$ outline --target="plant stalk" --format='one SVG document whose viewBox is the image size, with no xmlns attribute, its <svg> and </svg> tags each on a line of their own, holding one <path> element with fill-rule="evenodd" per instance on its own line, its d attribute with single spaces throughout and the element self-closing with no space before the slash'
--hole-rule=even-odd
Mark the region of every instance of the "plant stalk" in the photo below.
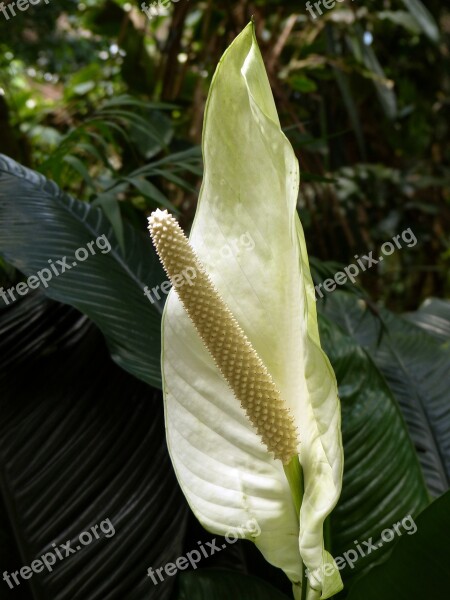
<svg viewBox="0 0 450 600">
<path fill-rule="evenodd" d="M 287 465 L 284 465 L 284 470 L 290 487 L 298 522 L 299 524 L 300 514 L 300 510 L 303 498 L 304 488 L 303 472 L 299 460 L 298 455 L 295 455 Z M 301 596 L 299 597 L 294 586 L 294 595 L 297 600 L 306 600 L 308 583 L 306 575 L 306 569 L 302 560 L 302 563 Z"/>
</svg>

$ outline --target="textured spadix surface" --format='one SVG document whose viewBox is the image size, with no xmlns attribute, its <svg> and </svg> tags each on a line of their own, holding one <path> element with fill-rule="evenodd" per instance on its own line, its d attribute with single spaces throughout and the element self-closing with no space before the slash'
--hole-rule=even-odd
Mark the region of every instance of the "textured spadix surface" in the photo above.
<svg viewBox="0 0 450 600">
<path fill-rule="evenodd" d="M 301 581 L 302 559 L 313 574 L 310 598 L 328 597 L 336 590 L 338 577 L 325 578 L 322 567 L 328 556 L 323 549 L 323 522 L 336 503 L 340 492 L 343 468 L 339 402 L 334 374 L 320 346 L 312 285 L 303 233 L 296 211 L 299 181 L 298 164 L 289 142 L 282 133 L 263 63 L 251 24 L 235 40 L 221 60 L 212 83 L 206 109 L 203 137 L 205 173 L 190 241 L 214 285 L 263 362 L 293 418 L 300 437 L 299 454 L 306 485 L 300 515 L 296 513 L 282 464 L 265 446 L 195 328 L 175 291 L 169 293 L 163 318 L 163 340 L 162 363 L 168 448 L 181 486 L 195 515 L 208 530 L 223 535 L 256 519 L 262 532 L 254 541 L 269 562 L 283 569 L 293 582 Z"/>
<path fill-rule="evenodd" d="M 232 390 L 269 451 L 273 452 L 274 456 L 287 465 L 298 453 L 298 434 L 290 414 L 276 387 L 270 374 L 215 287 L 204 268 L 175 219 L 167 211 L 156 210 L 149 219 L 149 230 L 165 270 L 177 290 L 178 296 L 217 366 Z M 189 277 L 189 281 L 183 281 L 183 273 Z"/>
</svg>

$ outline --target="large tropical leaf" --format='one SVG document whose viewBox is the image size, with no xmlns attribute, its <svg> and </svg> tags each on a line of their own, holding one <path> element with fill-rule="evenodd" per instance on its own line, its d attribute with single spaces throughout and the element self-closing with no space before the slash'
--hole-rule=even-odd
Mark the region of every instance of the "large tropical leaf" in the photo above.
<svg viewBox="0 0 450 600">
<path fill-rule="evenodd" d="M 412 439 L 415 445 L 430 492 L 436 496 L 446 491 L 450 485 L 450 347 L 444 348 L 432 337 L 418 327 L 386 310 L 381 310 L 377 316 L 363 300 L 358 300 L 352 295 L 337 291 L 328 297 L 324 305 L 326 314 L 337 323 L 362 346 L 368 350 L 388 383 L 391 390 L 400 405 Z"/>
<path fill-rule="evenodd" d="M 423 600 L 445 598 L 449 597 L 450 579 L 450 545 L 449 541 L 450 521 L 450 491 L 436 500 L 419 515 L 415 521 L 417 531 L 412 530 L 407 534 L 402 536 L 394 549 L 390 560 L 376 568 L 356 583 L 347 600 Z"/>
<path fill-rule="evenodd" d="M 354 577 L 376 563 L 385 559 L 391 547 L 380 539 L 380 533 L 410 514 L 416 515 L 429 501 L 419 464 L 404 421 L 395 401 L 381 374 L 367 353 L 338 327 L 321 317 L 321 338 L 335 371 L 338 382 L 342 408 L 342 422 L 345 462 L 343 487 L 341 497 L 332 516 L 332 555 L 344 559 L 337 562 L 346 585 L 351 584 Z M 364 542 L 372 538 L 378 551 L 369 553 Z M 355 541 L 367 552 L 366 556 L 360 556 Z M 348 561 L 345 554 L 350 551 Z"/>
<path fill-rule="evenodd" d="M 161 282 L 164 278 L 150 241 L 126 223 L 124 227 L 125 253 L 120 247 L 107 220 L 101 211 L 66 195 L 53 183 L 39 174 L 21 166 L 5 156 L 0 156 L 0 254 L 27 276 L 35 276 L 41 269 L 47 269 L 51 274 L 49 260 L 58 269 L 59 275 L 53 275 L 46 287 L 40 287 L 49 297 L 74 306 L 91 318 L 105 335 L 114 360 L 122 367 L 148 383 L 160 386 L 160 317 L 162 301 L 151 303 L 144 295 L 144 286 L 151 288 Z M 94 244 L 95 253 L 82 262 L 75 260 L 75 252 L 100 238 L 104 236 L 111 246 L 110 253 L 103 241 L 99 243 L 105 253 Z M 57 261 L 67 257 L 68 269 L 62 273 L 63 268 Z"/>
<path fill-rule="evenodd" d="M 57 560 L 51 573 L 45 569 L 27 580 L 21 579 L 20 589 L 9 590 L 6 582 L 2 582 L 2 591 L 9 598 L 17 592 L 24 594 L 24 600 L 130 600 L 169 599 L 175 581 L 170 577 L 156 587 L 146 573 L 149 567 L 159 568 L 181 556 L 187 507 L 174 478 L 165 444 L 161 394 L 122 371 L 110 359 L 99 331 L 75 310 L 46 300 L 40 294 L 22 300 L 0 312 L 0 343 L 2 366 L 8 364 L 0 379 L 0 472 L 2 493 L 8 519 L 14 533 L 14 545 L 10 548 L 11 558 L 6 566 L 9 573 L 20 569 L 69 540 L 73 549 L 80 545 L 79 535 L 109 519 L 115 531 L 114 535 L 102 535 L 63 560 Z M 104 529 L 110 534 L 113 530 L 105 524 Z"/>
</svg>

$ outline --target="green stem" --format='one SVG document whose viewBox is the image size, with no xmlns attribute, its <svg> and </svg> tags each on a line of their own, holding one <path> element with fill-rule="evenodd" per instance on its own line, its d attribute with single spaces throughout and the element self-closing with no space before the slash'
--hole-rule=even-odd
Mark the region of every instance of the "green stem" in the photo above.
<svg viewBox="0 0 450 600">
<path fill-rule="evenodd" d="M 306 577 L 305 566 L 303 562 L 302 565 L 302 589 L 301 600 L 306 600 L 307 594 L 307 590 L 309 586 L 309 581 Z"/>
<path fill-rule="evenodd" d="M 298 456 L 294 456 L 287 465 L 284 465 L 284 469 L 290 488 L 293 499 L 298 520 L 299 519 L 301 503 L 302 503 L 304 487 L 303 482 L 303 473 L 299 461 Z"/>
<path fill-rule="evenodd" d="M 284 471 L 289 484 L 298 521 L 299 523 L 300 514 L 300 510 L 303 498 L 304 488 L 303 472 L 299 462 L 298 456 L 296 456 L 286 465 L 284 465 Z M 304 563 L 302 562 L 301 600 L 306 600 L 307 589 L 309 583 L 306 576 L 306 571 Z"/>
</svg>

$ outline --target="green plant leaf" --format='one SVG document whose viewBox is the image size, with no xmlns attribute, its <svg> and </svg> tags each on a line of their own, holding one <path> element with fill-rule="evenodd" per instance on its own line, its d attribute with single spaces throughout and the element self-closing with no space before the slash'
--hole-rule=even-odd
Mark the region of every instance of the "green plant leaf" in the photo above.
<svg viewBox="0 0 450 600">
<path fill-rule="evenodd" d="M 446 300 L 442 300 L 435 298 L 431 298 L 424 302 L 418 311 L 406 314 L 405 318 L 423 329 L 443 344 L 443 345 L 448 346 L 450 342 L 450 302 Z"/>
<path fill-rule="evenodd" d="M 421 29 L 416 20 L 409 12 L 399 10 L 393 11 L 389 10 L 385 10 L 377 13 L 377 17 L 381 20 L 387 20 L 398 25 L 403 27 L 410 32 L 414 34 L 420 33 Z"/>
<path fill-rule="evenodd" d="M 180 573 L 178 578 L 179 590 L 175 600 L 228 600 L 232 598 L 236 600 L 289 600 L 288 597 L 277 590 L 269 584 L 258 578 L 232 571 L 212 569 L 203 569 L 199 571 Z"/>
<path fill-rule="evenodd" d="M 117 197 L 119 193 L 123 191 L 127 188 L 126 184 L 119 184 L 98 195 L 91 204 L 92 207 L 100 207 L 109 221 L 112 227 L 115 236 L 123 253 L 125 253 L 124 226 L 120 209 L 119 201 Z"/>
<path fill-rule="evenodd" d="M 323 523 L 339 497 L 342 473 L 342 455 L 339 402 L 334 374 L 320 347 L 306 249 L 296 210 L 299 180 L 297 159 L 280 126 L 271 90 L 251 24 L 238 36 L 222 58 L 213 80 L 207 103 L 203 139 L 205 175 L 190 240 L 220 294 L 266 366 L 294 418 L 300 438 L 300 458 L 305 484 L 299 523 L 282 463 L 269 453 L 202 342 L 176 294 L 170 293 L 163 318 L 163 368 L 168 444 L 178 480 L 195 514 L 207 530 L 223 535 L 237 527 L 243 528 L 245 537 L 252 539 L 269 562 L 281 568 L 297 586 L 302 580 L 302 559 L 311 570 L 318 571 L 318 579 L 311 578 L 311 597 L 328 597 L 340 588 L 339 577 L 325 582 L 322 564 L 330 559 L 324 550 Z M 257 538 L 244 528 L 250 518 L 259 522 L 261 533 Z M 300 493 L 300 477 L 294 483 Z"/>
<path fill-rule="evenodd" d="M 367 349 L 388 383 L 402 411 L 415 447 L 431 494 L 436 496 L 447 490 L 450 485 L 450 404 L 449 400 L 450 384 L 450 348 L 442 348 L 432 337 L 404 319 L 395 315 L 384 309 L 379 310 L 378 316 L 368 308 L 365 302 L 343 292 L 337 291 L 328 297 L 325 306 L 326 314 L 336 322 L 362 346 Z"/>
<path fill-rule="evenodd" d="M 123 371 L 111 361 L 101 334 L 91 322 L 73 308 L 49 301 L 41 294 L 34 294 L 0 310 L 0 354 L 2 358 L 0 381 L 0 459 L 1 509 L 13 532 L 8 551 L 12 560 L 3 565 L 2 571 L 15 572 L 42 556 L 70 540 L 72 552 L 68 555 L 62 550 L 63 561 L 56 556 L 52 572 L 45 569 L 25 581 L 19 576 L 20 585 L 9 590 L 6 580 L 2 582 L 1 598 L 19 597 L 23 600 L 95 600 L 115 597 L 130 600 L 170 600 L 175 580 L 169 577 L 155 587 L 147 575 L 147 569 L 161 567 L 181 556 L 186 526 L 187 506 L 176 483 L 164 440 L 163 408 L 161 394 Z M 100 537 L 81 547 L 79 536 L 94 526 Z M 107 527 L 100 524 L 108 519 L 112 525 Z"/>
<path fill-rule="evenodd" d="M 0 253 L 13 265 L 27 276 L 35 275 L 40 270 L 49 268 L 49 259 L 55 264 L 65 256 L 71 269 L 52 277 L 47 288 L 40 286 L 49 297 L 74 306 L 87 315 L 97 324 L 106 337 L 113 359 L 123 368 L 150 384 L 160 387 L 160 324 L 161 302 L 151 303 L 144 295 L 144 286 L 153 287 L 165 279 L 150 240 L 128 224 L 124 224 L 124 236 L 125 254 L 121 249 L 108 222 L 99 208 L 94 208 L 61 192 L 57 186 L 40 175 L 19 165 L 7 157 L 0 155 Z M 83 262 L 74 260 L 75 252 L 101 237 L 110 243 L 111 250 L 101 241 L 105 254 L 94 243 L 95 255 L 91 255 Z"/>
<path fill-rule="evenodd" d="M 439 42 L 440 38 L 439 28 L 433 16 L 423 3 L 419 0 L 402 0 L 403 3 L 425 34 L 432 42 L 437 43 Z"/>
<path fill-rule="evenodd" d="M 177 105 L 171 103 L 159 102 L 152 102 L 140 100 L 130 95 L 122 94 L 122 95 L 114 97 L 105 101 L 102 108 L 120 107 L 127 106 L 131 106 L 136 108 L 140 108 L 144 110 L 152 109 L 157 110 L 171 110 L 177 108 Z"/>
<path fill-rule="evenodd" d="M 141 176 L 136 176 L 134 177 L 127 177 L 123 179 L 134 187 L 144 196 L 152 200 L 154 205 L 156 206 L 160 205 L 170 209 L 173 213 L 180 213 L 161 191 L 153 184 L 145 179 Z"/>
<path fill-rule="evenodd" d="M 90 175 L 88 170 L 82 160 L 75 156 L 67 154 L 69 155 L 64 156 L 63 162 L 65 162 L 71 166 L 82 178 L 86 183 L 89 186 L 95 191 L 95 183 Z"/>
<path fill-rule="evenodd" d="M 407 429 L 397 405 L 381 374 L 371 359 L 363 349 L 322 315 L 321 320 L 321 337 L 337 376 L 342 407 L 342 422 L 345 462 L 342 494 L 337 506 L 331 517 L 332 527 L 332 550 L 345 582 L 345 589 L 355 576 L 365 571 L 374 564 L 385 559 L 392 547 L 380 539 L 380 535 L 385 528 L 389 528 L 409 514 L 415 515 L 428 504 L 428 496 L 414 448 L 409 438 Z M 356 548 L 355 540 L 367 552 L 364 542 L 372 538 L 378 549 L 362 557 Z M 345 553 L 350 551 L 348 562 Z"/>
<path fill-rule="evenodd" d="M 437 499 L 418 516 L 416 520 L 417 531 L 410 535 L 402 535 L 394 549 L 391 557 L 387 562 L 375 568 L 364 577 L 357 581 L 351 591 L 348 600 L 412 600 L 421 600 L 447 597 L 450 579 L 450 546 L 449 542 L 450 520 L 450 490 Z"/>
<path fill-rule="evenodd" d="M 348 43 L 353 50 L 355 57 L 361 56 L 361 60 L 370 73 L 381 105 L 385 114 L 388 119 L 394 120 L 397 116 L 398 111 L 396 94 L 381 65 L 373 48 L 364 43 L 363 30 L 359 23 L 354 23 L 354 33 L 356 40 L 352 44 L 352 38 L 347 36 Z"/>
</svg>

